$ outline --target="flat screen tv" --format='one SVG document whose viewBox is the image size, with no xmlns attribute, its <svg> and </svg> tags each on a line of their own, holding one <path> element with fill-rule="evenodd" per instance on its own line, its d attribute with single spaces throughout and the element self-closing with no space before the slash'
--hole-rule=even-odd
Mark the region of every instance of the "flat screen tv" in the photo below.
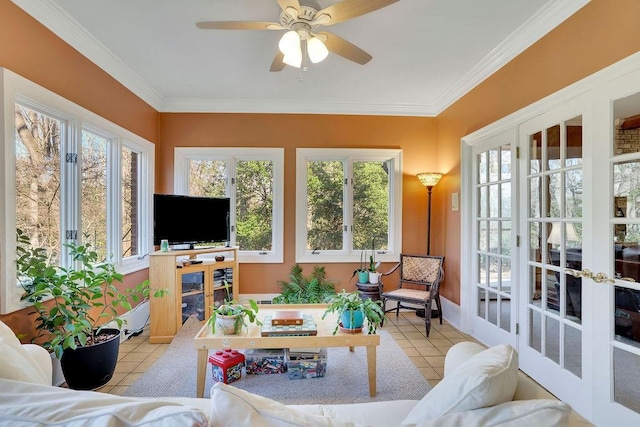
<svg viewBox="0 0 640 427">
<path fill-rule="evenodd" d="M 230 198 L 216 198 L 176 195 L 154 194 L 154 226 L 153 237 L 154 245 L 160 245 L 162 239 L 166 239 L 170 245 L 175 245 L 222 242 L 226 244 L 230 239 L 229 226 Z"/>
</svg>

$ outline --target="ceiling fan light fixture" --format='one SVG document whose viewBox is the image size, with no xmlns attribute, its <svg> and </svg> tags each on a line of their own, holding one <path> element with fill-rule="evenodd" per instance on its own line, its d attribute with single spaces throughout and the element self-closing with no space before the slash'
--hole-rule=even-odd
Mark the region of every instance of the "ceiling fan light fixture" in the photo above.
<svg viewBox="0 0 640 427">
<path fill-rule="evenodd" d="M 322 61 L 327 57 L 329 52 L 327 48 L 321 40 L 316 37 L 310 37 L 307 42 L 307 50 L 309 58 L 313 64 L 318 63 Z"/>
<path fill-rule="evenodd" d="M 292 30 L 285 33 L 280 40 L 278 45 L 279 49 L 285 56 L 294 54 L 297 51 L 301 51 L 300 44 L 300 37 L 297 31 Z"/>
<path fill-rule="evenodd" d="M 296 68 L 300 68 L 302 63 L 302 53 L 300 49 L 296 50 L 298 51 L 293 51 L 288 53 L 284 55 L 283 59 L 283 63 L 285 63 L 285 64 Z"/>
</svg>

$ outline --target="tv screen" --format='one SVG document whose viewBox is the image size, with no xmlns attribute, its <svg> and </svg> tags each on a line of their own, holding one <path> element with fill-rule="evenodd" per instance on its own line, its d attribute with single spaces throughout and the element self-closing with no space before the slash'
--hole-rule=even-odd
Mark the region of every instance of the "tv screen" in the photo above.
<svg viewBox="0 0 640 427">
<path fill-rule="evenodd" d="M 230 240 L 229 226 L 230 198 L 217 198 L 159 194 L 154 194 L 154 228 L 153 237 L 154 245 L 160 245 L 162 239 L 166 239 L 170 245 L 202 243 L 226 242 Z"/>
</svg>

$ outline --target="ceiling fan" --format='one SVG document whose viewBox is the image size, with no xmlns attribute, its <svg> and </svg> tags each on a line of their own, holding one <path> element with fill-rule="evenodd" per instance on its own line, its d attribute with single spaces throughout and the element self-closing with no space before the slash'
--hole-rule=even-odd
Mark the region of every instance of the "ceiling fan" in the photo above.
<svg viewBox="0 0 640 427">
<path fill-rule="evenodd" d="M 306 62 L 307 58 L 313 63 L 317 63 L 325 59 L 330 51 L 356 63 L 363 65 L 371 60 L 372 56 L 357 46 L 332 33 L 318 30 L 320 26 L 328 26 L 349 20 L 374 11 L 392 4 L 400 0 L 343 0 L 321 10 L 317 7 L 309 5 L 301 5 L 299 0 L 277 0 L 281 10 L 278 23 L 274 22 L 232 21 L 219 21 L 197 22 L 196 26 L 201 29 L 262 30 L 289 30 L 281 38 L 278 46 L 278 50 L 271 65 L 270 72 L 281 71 L 285 65 L 306 69 Z"/>
</svg>

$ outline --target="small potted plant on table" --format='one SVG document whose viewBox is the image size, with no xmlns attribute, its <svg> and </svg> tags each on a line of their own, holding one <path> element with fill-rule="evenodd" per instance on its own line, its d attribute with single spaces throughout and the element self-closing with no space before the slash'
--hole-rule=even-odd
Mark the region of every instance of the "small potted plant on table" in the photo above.
<svg viewBox="0 0 640 427">
<path fill-rule="evenodd" d="M 255 322 L 258 326 L 262 324 L 257 318 L 259 308 L 256 302 L 252 299 L 248 300 L 249 307 L 234 300 L 228 300 L 229 295 L 228 284 L 225 280 L 224 285 L 227 292 L 227 297 L 221 305 L 213 308 L 211 316 L 208 320 L 212 333 L 215 334 L 216 327 L 220 328 L 225 335 L 235 335 L 239 334 L 243 326 L 248 326 L 246 319 L 251 323 Z"/>
<path fill-rule="evenodd" d="M 369 272 L 365 265 L 366 251 L 361 251 L 360 264 L 359 268 L 355 269 L 351 277 L 352 278 L 357 275 L 359 284 L 364 284 L 369 283 Z"/>
<path fill-rule="evenodd" d="M 328 304 L 327 309 L 323 315 L 323 319 L 330 313 L 338 313 L 337 325 L 333 332 L 334 335 L 340 329 L 345 332 L 352 333 L 356 333 L 362 330 L 365 320 L 367 323 L 367 330 L 369 334 L 374 334 L 382 322 L 384 315 L 382 308 L 381 301 L 376 301 L 367 298 L 363 299 L 357 292 L 346 293 L 343 289 L 340 293 L 336 294 Z"/>
</svg>

